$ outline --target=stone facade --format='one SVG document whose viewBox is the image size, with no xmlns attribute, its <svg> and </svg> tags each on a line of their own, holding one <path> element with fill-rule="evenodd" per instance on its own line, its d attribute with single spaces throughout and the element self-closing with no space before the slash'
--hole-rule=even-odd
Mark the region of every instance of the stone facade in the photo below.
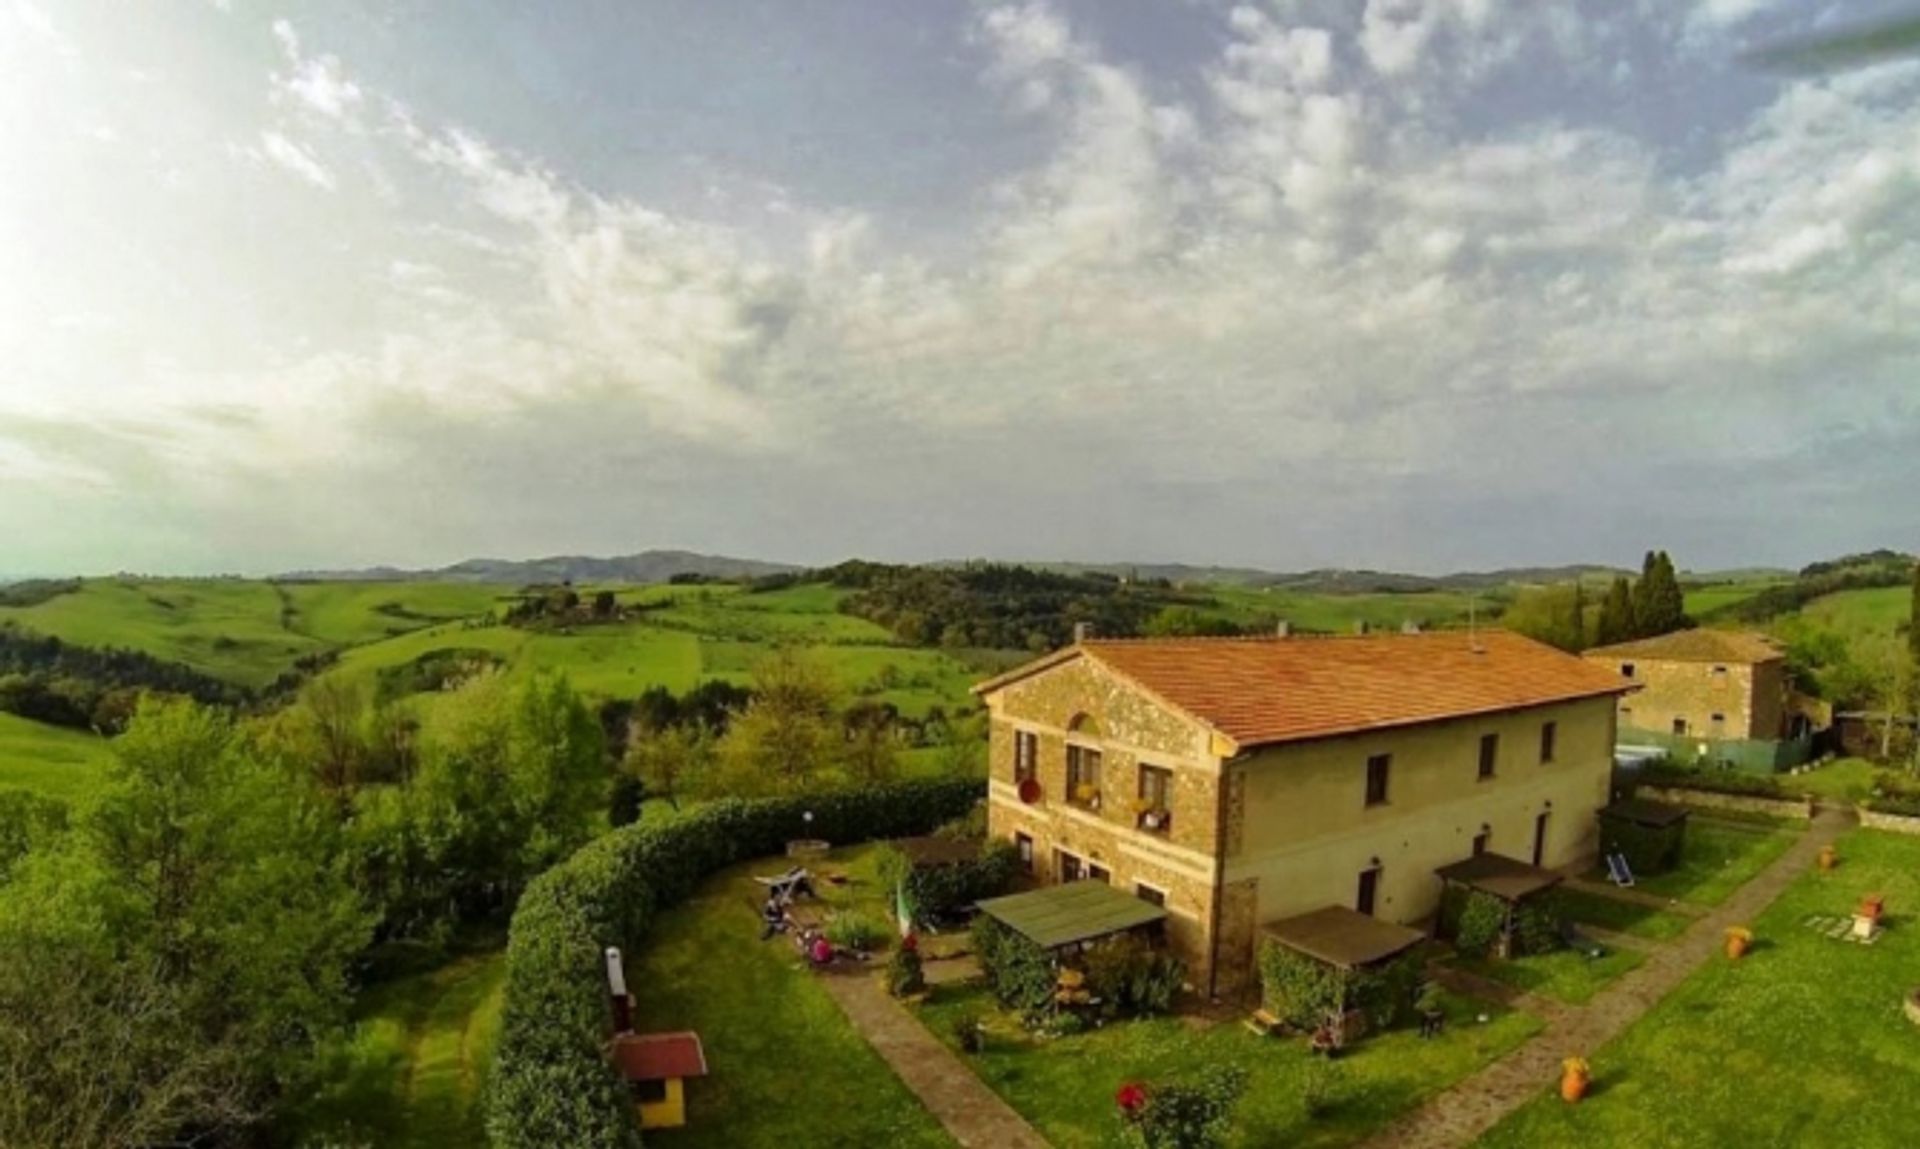
<svg viewBox="0 0 1920 1149">
<path fill-rule="evenodd" d="M 1641 785 L 1635 789 L 1635 796 L 1653 801 L 1708 810 L 1721 810 L 1762 814 L 1773 817 L 1800 820 L 1811 820 L 1815 803 L 1809 798 L 1773 798 L 1757 795 L 1736 794 L 1679 787 Z"/>
<path fill-rule="evenodd" d="M 991 718 L 989 833 L 1030 848 L 1034 881 L 1058 882 L 1065 863 L 1126 890 L 1158 895 L 1169 912 L 1168 935 L 1199 991 L 1226 998 L 1250 997 L 1258 990 L 1254 950 L 1260 924 L 1331 904 L 1354 906 L 1359 871 L 1379 866 L 1377 916 L 1396 922 L 1416 923 L 1432 912 L 1440 889 L 1432 870 L 1470 855 L 1479 834 L 1490 833 L 1490 848 L 1529 861 L 1539 832 L 1543 864 L 1560 867 L 1593 857 L 1597 846 L 1594 811 L 1607 800 L 1614 734 L 1611 696 L 1333 738 L 1288 743 L 1234 756 L 1203 723 L 1162 703 L 1090 657 L 1070 657 L 985 692 Z M 1143 765 L 1171 771 L 1170 825 L 1160 832 L 1142 827 L 1136 808 Z M 1079 803 L 1067 792 L 1068 747 L 1078 745 L 1102 754 L 1098 803 Z M 1367 759 L 1382 753 L 1392 755 L 1389 801 L 1371 808 L 1364 802 Z M 1015 738 L 1034 738 L 1033 783 L 1023 797 Z M 1494 776 L 1479 776 L 1481 739 L 1499 738 Z M 1551 760 L 1541 761 L 1543 725 L 1555 727 Z"/>
<path fill-rule="evenodd" d="M 1712 741 L 1721 739 L 1772 741 L 1786 736 L 1787 682 L 1782 659 L 1747 664 L 1617 657 L 1588 654 L 1589 660 L 1611 668 L 1642 689 L 1620 698 L 1620 726 L 1665 735 Z"/>
</svg>

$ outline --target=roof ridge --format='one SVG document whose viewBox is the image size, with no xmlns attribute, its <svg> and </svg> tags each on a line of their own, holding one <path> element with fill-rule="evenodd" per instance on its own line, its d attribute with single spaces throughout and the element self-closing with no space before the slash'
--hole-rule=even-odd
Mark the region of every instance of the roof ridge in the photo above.
<svg viewBox="0 0 1920 1149">
<path fill-rule="evenodd" d="M 1268 643 L 1381 639 L 1410 639 L 1461 636 L 1511 635 L 1515 633 L 1503 627 L 1482 626 L 1471 629 L 1464 627 L 1435 627 L 1412 632 L 1395 629 L 1371 630 L 1365 633 L 1341 632 L 1293 632 L 1286 635 L 1267 633 L 1234 635 L 1138 636 L 1103 637 L 1094 635 L 1072 645 L 1084 647 L 1100 645 L 1158 645 L 1195 644 Z"/>
</svg>

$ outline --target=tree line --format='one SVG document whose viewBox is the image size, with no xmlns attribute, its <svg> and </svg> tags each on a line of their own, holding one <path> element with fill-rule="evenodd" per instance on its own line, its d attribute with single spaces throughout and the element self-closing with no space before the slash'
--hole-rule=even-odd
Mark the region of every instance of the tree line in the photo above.
<svg viewBox="0 0 1920 1149">
<path fill-rule="evenodd" d="M 1648 551 L 1638 579 L 1617 575 L 1597 604 L 1591 603 L 1582 582 L 1522 591 L 1500 617 L 1502 626 L 1570 652 L 1669 633 L 1695 625 L 1685 612 L 1683 594 L 1673 562 L 1665 551 Z"/>
<path fill-rule="evenodd" d="M 134 650 L 77 646 L 9 622 L 0 624 L 0 710 L 58 726 L 117 732 L 131 716 L 141 693 L 151 691 L 183 696 L 208 704 L 235 704 L 249 698 L 248 691 L 180 664 Z"/>
</svg>

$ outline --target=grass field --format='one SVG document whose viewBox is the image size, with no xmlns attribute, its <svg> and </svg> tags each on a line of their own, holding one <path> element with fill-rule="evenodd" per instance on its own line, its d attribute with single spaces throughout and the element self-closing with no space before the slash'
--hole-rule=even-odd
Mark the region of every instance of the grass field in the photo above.
<svg viewBox="0 0 1920 1149">
<path fill-rule="evenodd" d="M 99 783 L 111 753 L 109 744 L 95 734 L 37 723 L 8 713 L 0 713 L 0 788 L 19 787 L 50 797 L 71 801 L 86 795 Z"/>
<path fill-rule="evenodd" d="M 1764 590 L 1791 581 L 1782 579 L 1759 579 L 1686 587 L 1684 591 L 1684 610 L 1691 618 L 1700 619 L 1715 611 L 1744 602 Z"/>
<path fill-rule="evenodd" d="M 1701 905 L 1718 905 L 1783 853 L 1798 836 L 1798 831 L 1717 820 L 1696 814 L 1689 820 L 1680 864 L 1666 873 L 1636 876 L 1636 888 L 1643 892 Z M 1593 876 L 1604 881 L 1604 870 Z"/>
<path fill-rule="evenodd" d="M 1446 625 L 1466 620 L 1474 602 L 1484 622 L 1496 598 L 1490 595 L 1475 598 L 1459 592 L 1427 592 L 1396 594 L 1308 594 L 1273 588 L 1218 586 L 1206 588 L 1222 605 L 1220 613 L 1240 623 L 1255 615 L 1271 614 L 1289 622 L 1296 629 L 1341 633 L 1351 632 L 1357 622 L 1365 622 L 1373 629 L 1397 629 L 1409 621 L 1430 625 Z"/>
<path fill-rule="evenodd" d="M 1555 894 L 1560 907 L 1573 921 L 1652 940 L 1666 940 L 1676 937 L 1689 926 L 1691 919 L 1679 913 L 1640 905 L 1600 894 L 1577 890 L 1562 889 Z"/>
<path fill-rule="evenodd" d="M 1845 758 L 1836 760 L 1807 772 L 1782 778 L 1781 782 L 1788 792 L 1812 794 L 1827 802 L 1849 805 L 1865 800 L 1872 790 L 1874 775 L 1883 769 L 1866 760 L 1858 758 Z"/>
<path fill-rule="evenodd" d="M 1920 1033 L 1901 1011 L 1901 1000 L 1920 979 L 1920 919 L 1897 908 L 1920 905 L 1920 839 L 1857 830 L 1840 841 L 1841 866 L 1829 874 L 1808 871 L 1753 923 L 1758 946 L 1740 962 L 1714 957 L 1619 1038 L 1599 1051 L 1582 1051 L 1592 1062 L 1596 1081 L 1586 1101 L 1572 1107 L 1546 1091 L 1479 1142 L 1487 1149 L 1652 1145 L 1682 1149 L 1753 1145 L 1894 1149 L 1915 1144 L 1916 1099 L 1908 1083 L 1920 1077 Z M 1845 915 L 1867 892 L 1883 892 L 1896 913 L 1878 944 L 1868 947 L 1828 939 L 1802 924 L 1811 915 Z"/>
<path fill-rule="evenodd" d="M 497 1038 L 505 970 L 504 954 L 498 951 L 464 956 L 433 971 L 383 984 L 363 994 L 352 1034 L 323 1054 L 323 1088 L 293 1108 L 289 1140 L 300 1149 L 362 1145 L 393 1149 L 452 1149 L 485 1144 L 482 1100 Z"/>
<path fill-rule="evenodd" d="M 1645 955 L 1625 948 L 1612 948 L 1597 959 L 1569 949 L 1505 960 L 1486 958 L 1459 958 L 1454 961 L 1461 969 L 1532 992 L 1574 1004 L 1586 1003 L 1608 983 L 1644 963 Z"/>
<path fill-rule="evenodd" d="M 174 580 L 110 578 L 84 580 L 79 590 L 27 607 L 0 607 L 0 619 L 83 646 L 128 648 L 187 665 L 214 677 L 253 688 L 269 683 L 304 655 L 422 627 L 439 620 L 484 612 L 492 606 L 501 588 L 445 584 L 281 584 L 226 579 Z"/>
<path fill-rule="evenodd" d="M 705 884 L 692 900 L 662 915 L 645 947 L 628 957 L 628 979 L 637 996 L 637 1027 L 643 1031 L 691 1029 L 701 1034 L 711 1073 L 688 1087 L 689 1126 L 648 1141 L 670 1149 L 810 1149 L 854 1145 L 928 1147 L 952 1145 L 947 1135 L 850 1024 L 784 937 L 760 943 L 758 907 L 765 891 L 752 881 L 752 874 L 784 871 L 786 859 L 770 858 L 725 870 Z M 823 886 L 824 896 L 867 904 L 884 930 L 872 846 L 835 851 L 825 867 L 843 870 L 860 882 L 850 892 Z"/>
<path fill-rule="evenodd" d="M 1241 1149 L 1270 1146 L 1332 1146 L 1350 1144 L 1522 1042 L 1540 1028 L 1534 1017 L 1460 999 L 1444 1000 L 1448 1022 L 1440 1038 L 1424 1041 L 1407 1028 L 1371 1035 L 1348 1050 L 1331 1068 L 1336 1082 L 1332 1106 L 1319 1116 L 1309 1116 L 1303 1099 L 1306 1082 L 1318 1065 L 1300 1038 L 1258 1038 L 1233 1021 L 1197 1027 L 1180 1018 L 1124 1021 L 1081 1034 L 1050 1039 L 1036 1038 L 993 1007 L 990 993 L 976 987 L 941 987 L 920 1011 L 932 1031 L 952 1046 L 958 1020 L 976 1011 L 988 1011 L 988 1042 L 984 1053 L 964 1055 L 979 1075 L 1059 1149 L 1091 1149 L 1118 1144 L 1114 1095 L 1123 1082 L 1189 1077 L 1211 1066 L 1237 1065 L 1247 1069 L 1250 1084 L 1234 1115 L 1232 1146 Z"/>
</svg>

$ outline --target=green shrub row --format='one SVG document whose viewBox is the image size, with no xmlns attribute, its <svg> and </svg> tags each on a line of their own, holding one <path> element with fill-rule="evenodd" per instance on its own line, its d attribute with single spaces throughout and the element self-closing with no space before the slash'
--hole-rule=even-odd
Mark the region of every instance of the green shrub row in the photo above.
<svg viewBox="0 0 1920 1149">
<path fill-rule="evenodd" d="M 1639 785 L 1677 788 L 1746 796 L 1783 797 L 1785 792 L 1779 780 L 1771 775 L 1747 773 L 1733 770 L 1716 770 L 1708 771 L 1689 769 L 1663 762 L 1647 764 L 1638 772 Z"/>
<path fill-rule="evenodd" d="M 601 954 L 609 944 L 631 952 L 643 945 L 657 913 L 683 900 L 712 872 L 742 860 L 780 854 L 788 840 L 805 837 L 840 843 L 921 834 L 963 813 L 983 795 L 977 780 L 920 781 L 793 798 L 713 803 L 664 820 L 625 826 L 594 841 L 528 885 L 512 919 L 499 1047 L 488 1099 L 488 1132 L 495 1149 L 632 1149 L 641 1143 L 626 1090 L 605 1057 L 611 1022 Z"/>
<path fill-rule="evenodd" d="M 996 840 L 983 843 L 979 858 L 967 861 L 935 865 L 915 865 L 900 851 L 889 848 L 879 867 L 881 878 L 891 888 L 902 882 L 915 915 L 922 923 L 949 917 L 965 906 L 1008 891 L 1018 867 L 1018 855 L 1011 842 Z"/>
</svg>

